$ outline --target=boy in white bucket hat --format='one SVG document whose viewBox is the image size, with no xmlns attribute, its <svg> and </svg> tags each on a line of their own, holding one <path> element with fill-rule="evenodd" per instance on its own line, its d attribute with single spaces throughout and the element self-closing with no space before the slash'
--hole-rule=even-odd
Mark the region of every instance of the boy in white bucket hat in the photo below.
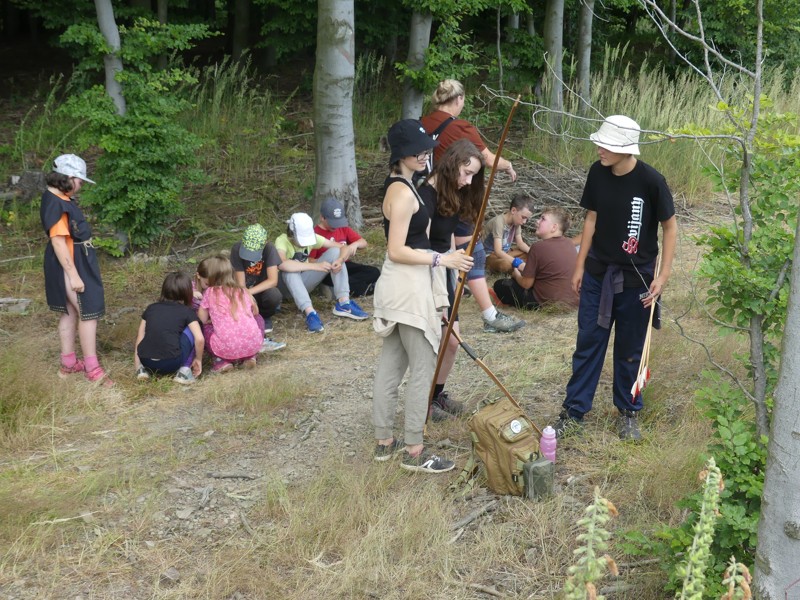
<svg viewBox="0 0 800 600">
<path fill-rule="evenodd" d="M 573 374 L 567 386 L 561 414 L 555 426 L 558 438 L 581 429 L 584 415 L 590 410 L 604 362 L 612 324 L 615 329 L 614 353 L 613 402 L 619 411 L 618 432 L 622 440 L 641 440 L 637 416 L 642 406 L 641 393 L 631 394 L 637 373 L 649 322 L 651 304 L 657 300 L 670 276 L 677 234 L 677 226 L 673 199 L 664 177 L 651 166 L 638 159 L 640 127 L 633 119 L 615 114 L 605 119 L 598 131 L 589 136 L 598 148 L 599 160 L 591 166 L 580 203 L 587 211 L 572 286 L 580 296 L 576 348 L 572 358 Z M 663 249 L 659 273 L 655 276 L 658 253 L 658 228 L 661 223 Z"/>
</svg>

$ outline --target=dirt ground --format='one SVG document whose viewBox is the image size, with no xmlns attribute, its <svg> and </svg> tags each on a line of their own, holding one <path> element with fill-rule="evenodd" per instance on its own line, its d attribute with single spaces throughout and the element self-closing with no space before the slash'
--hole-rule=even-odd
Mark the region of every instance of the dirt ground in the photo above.
<svg viewBox="0 0 800 600">
<path fill-rule="evenodd" d="M 87 384 L 79 376 L 62 383 L 56 376 L 58 349 L 54 318 L 44 308 L 38 272 L 20 273 L 4 265 L 3 295 L 25 292 L 35 299 L 28 316 L 0 316 L 0 340 L 31 356 L 29 365 L 39 374 L 41 392 L 69 404 L 40 425 L 41 432 L 0 458 L 0 478 L 23 480 L 26 473 L 74 482 L 97 478 L 104 492 L 62 503 L 65 513 L 54 509 L 39 517 L 20 537 L 20 547 L 40 528 L 52 539 L 54 529 L 78 527 L 99 551 L 91 556 L 82 556 L 87 541 L 64 535 L 64 546 L 53 550 L 66 559 L 9 548 L 0 563 L 0 597 L 11 599 L 195 597 L 196 591 L 186 594 L 215 550 L 238 539 L 246 539 L 265 523 L 253 522 L 253 512 L 279 487 L 301 490 L 333 464 L 359 469 L 372 457 L 371 401 L 373 376 L 381 344 L 369 321 L 359 322 L 333 317 L 329 300 L 313 298 L 327 329 L 320 335 L 307 334 L 302 317 L 287 303 L 276 317 L 274 337 L 289 344 L 285 350 L 261 356 L 256 370 L 216 375 L 207 373 L 192 387 L 182 387 L 167 380 L 135 381 L 130 356 L 141 307 L 136 304 L 159 287 L 163 271 L 186 265 L 187 254 L 152 262 L 114 262 L 104 273 L 115 292 L 107 317 L 100 324 L 99 337 L 105 364 L 118 385 L 108 390 Z M 568 374 L 576 329 L 575 313 L 531 313 L 502 309 L 527 320 L 527 326 L 512 334 L 484 333 L 476 301 L 466 298 L 460 311 L 462 334 L 541 428 L 558 415 Z M 490 378 L 462 351 L 446 388 L 471 411 L 482 398 L 502 395 Z M 428 426 L 428 443 L 458 463 L 455 473 L 439 476 L 443 490 L 467 459 L 470 445 L 463 418 Z M 579 511 L 585 498 L 571 498 L 581 453 L 557 465 L 557 487 Z M 683 235 L 672 287 L 693 269 L 696 251 Z M 480 488 L 471 500 L 452 507 L 452 520 L 457 521 L 493 496 Z M 599 402 L 592 414 L 600 429 L 609 429 L 611 402 Z M 610 374 L 605 371 L 597 397 L 610 395 Z M 18 499 L 20 511 L 35 493 L 27 489 Z M 568 197 L 574 197 L 581 183 L 575 178 Z M 402 402 L 395 429 L 402 434 Z M 114 552 L 113 569 L 101 556 Z M 231 598 L 241 600 L 252 596 L 236 592 Z M 371 297 L 361 303 L 371 313 Z M 126 296 L 126 289 L 136 289 L 135 297 Z M 202 251 L 224 250 L 210 246 Z"/>
</svg>

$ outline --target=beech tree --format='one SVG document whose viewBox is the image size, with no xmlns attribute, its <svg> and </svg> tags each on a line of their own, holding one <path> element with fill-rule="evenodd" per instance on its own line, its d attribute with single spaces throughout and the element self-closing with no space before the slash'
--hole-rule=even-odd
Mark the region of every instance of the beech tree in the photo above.
<svg viewBox="0 0 800 600">
<path fill-rule="evenodd" d="M 782 346 L 780 371 L 775 392 L 762 506 L 758 530 L 758 545 L 755 564 L 755 593 L 760 600 L 778 600 L 785 597 L 786 590 L 797 582 L 800 552 L 800 508 L 797 501 L 797 484 L 800 479 L 800 440 L 796 434 L 800 429 L 800 312 L 800 244 L 795 241 L 788 306 Z M 795 233 L 795 240 L 800 239 L 800 218 Z"/>
<path fill-rule="evenodd" d="M 317 215 L 322 200 L 329 195 L 334 196 L 345 205 L 351 227 L 360 228 L 362 221 L 355 158 L 355 138 L 353 124 L 353 93 L 355 72 L 354 7 L 353 0 L 318 0 L 318 11 L 316 63 L 314 74 L 313 92 L 316 169 L 316 180 L 313 213 Z"/>
<path fill-rule="evenodd" d="M 564 12 L 564 0 L 548 0 L 544 25 L 544 37 L 546 60 L 549 67 L 544 77 L 550 80 L 549 108 L 551 109 L 550 118 L 550 126 L 555 132 L 560 129 L 564 87 L 563 82 L 563 46 Z"/>
<path fill-rule="evenodd" d="M 591 73 L 592 30 L 595 0 L 581 0 L 577 52 L 577 90 L 579 95 L 583 100 L 579 108 L 579 114 L 587 115 L 591 100 L 591 91 L 590 87 Z"/>
<path fill-rule="evenodd" d="M 123 71 L 123 65 L 119 54 L 120 50 L 120 34 L 114 16 L 111 0 L 95 0 L 95 4 L 99 29 L 105 40 L 109 51 L 104 55 L 105 75 L 105 87 L 108 94 L 113 101 L 118 115 L 122 116 L 126 115 L 126 103 L 121 84 L 117 78 L 117 74 Z"/>
</svg>

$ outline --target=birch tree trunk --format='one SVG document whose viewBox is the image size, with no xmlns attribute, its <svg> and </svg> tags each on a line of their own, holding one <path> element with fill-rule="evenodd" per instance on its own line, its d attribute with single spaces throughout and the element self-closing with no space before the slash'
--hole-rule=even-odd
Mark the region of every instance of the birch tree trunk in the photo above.
<svg viewBox="0 0 800 600">
<path fill-rule="evenodd" d="M 430 36 L 433 18 L 431 13 L 421 13 L 416 11 L 412 14 L 409 39 L 409 52 L 407 62 L 410 69 L 421 70 L 424 66 L 425 53 L 430 43 Z M 404 88 L 402 107 L 402 118 L 411 118 L 416 119 L 420 117 L 422 113 L 424 98 L 423 92 L 416 87 L 413 82 L 407 79 Z"/>
<path fill-rule="evenodd" d="M 563 71 L 562 67 L 563 57 L 563 34 L 564 0 L 548 0 L 547 4 L 544 27 L 544 42 L 547 62 L 549 66 L 547 76 L 550 80 L 549 108 L 555 112 L 550 113 L 550 125 L 554 132 L 559 132 L 561 127 L 563 104 Z"/>
<path fill-rule="evenodd" d="M 800 503 L 797 499 L 797 487 L 800 480 L 800 379 L 800 280 L 800 220 L 797 222 L 789 299 L 782 343 L 781 362 L 777 387 L 775 391 L 765 479 L 758 532 L 758 543 L 755 561 L 755 597 L 761 600 L 778 600 L 786 597 L 786 591 L 791 587 L 790 599 L 800 591 Z"/>
<path fill-rule="evenodd" d="M 316 171 L 316 185 L 312 212 L 316 217 L 322 200 L 329 195 L 334 196 L 345 205 L 350 226 L 357 229 L 362 225 L 362 221 L 355 158 L 355 145 L 352 107 L 355 69 L 354 30 L 354 0 L 318 0 L 317 45 L 313 89 Z"/>
<path fill-rule="evenodd" d="M 116 73 L 123 71 L 123 65 L 118 53 L 120 49 L 120 36 L 115 20 L 111 0 L 94 0 L 98 21 L 99 29 L 111 50 L 110 54 L 105 55 L 104 59 L 105 71 L 105 89 L 113 101 L 118 114 L 123 117 L 126 113 L 126 104 L 121 84 L 116 79 Z"/>
<path fill-rule="evenodd" d="M 591 73 L 590 65 L 591 61 L 592 35 L 593 16 L 595 0 L 582 0 L 580 9 L 578 43 L 577 54 L 577 81 L 578 92 L 583 101 L 579 106 L 579 114 L 585 117 L 591 104 L 591 91 L 590 87 Z"/>
</svg>

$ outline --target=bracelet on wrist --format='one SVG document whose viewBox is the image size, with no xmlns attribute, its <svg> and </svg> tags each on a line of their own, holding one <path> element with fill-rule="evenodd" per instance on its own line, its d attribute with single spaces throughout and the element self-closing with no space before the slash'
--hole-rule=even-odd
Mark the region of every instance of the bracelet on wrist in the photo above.
<svg viewBox="0 0 800 600">
<path fill-rule="evenodd" d="M 434 252 L 433 254 L 432 263 L 432 267 L 438 267 L 440 264 L 442 255 L 438 252 Z"/>
</svg>

